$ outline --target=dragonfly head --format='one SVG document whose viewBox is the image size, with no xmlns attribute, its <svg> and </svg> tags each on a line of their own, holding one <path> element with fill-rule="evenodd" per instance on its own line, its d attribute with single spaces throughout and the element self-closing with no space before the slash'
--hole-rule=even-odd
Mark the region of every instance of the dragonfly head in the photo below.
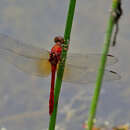
<svg viewBox="0 0 130 130">
<path fill-rule="evenodd" d="M 64 42 L 64 38 L 61 36 L 56 36 L 54 39 L 55 44 L 56 43 L 63 44 Z"/>
</svg>

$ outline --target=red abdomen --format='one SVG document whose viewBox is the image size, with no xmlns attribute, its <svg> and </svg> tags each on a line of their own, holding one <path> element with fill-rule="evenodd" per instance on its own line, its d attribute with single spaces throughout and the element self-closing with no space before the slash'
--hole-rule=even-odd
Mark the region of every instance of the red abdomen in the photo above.
<svg viewBox="0 0 130 130">
<path fill-rule="evenodd" d="M 57 44 L 52 47 L 49 60 L 51 64 L 51 69 L 52 67 L 51 72 L 52 70 L 51 83 L 50 95 L 49 104 L 49 114 L 51 115 L 53 111 L 54 107 L 54 88 L 55 80 L 55 76 L 57 65 L 58 61 L 59 63 L 61 53 L 62 51 L 62 47 L 59 45 Z"/>
</svg>

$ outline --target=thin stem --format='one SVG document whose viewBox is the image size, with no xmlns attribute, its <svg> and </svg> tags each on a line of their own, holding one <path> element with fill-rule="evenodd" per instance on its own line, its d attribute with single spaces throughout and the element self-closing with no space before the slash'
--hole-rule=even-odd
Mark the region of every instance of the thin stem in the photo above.
<svg viewBox="0 0 130 130">
<path fill-rule="evenodd" d="M 105 37 L 104 46 L 102 53 L 100 64 L 98 71 L 96 83 L 96 86 L 94 90 L 94 94 L 92 100 L 92 101 L 89 113 L 88 122 L 88 126 L 87 130 L 92 130 L 93 125 L 93 121 L 95 117 L 97 105 L 98 104 L 99 96 L 101 88 L 103 78 L 105 66 L 106 64 L 108 51 L 109 51 L 110 42 L 112 34 L 113 29 L 115 22 L 115 16 L 114 14 L 117 8 L 120 1 L 121 0 L 113 0 L 112 5 L 112 11 L 109 18 L 107 29 Z"/>
<path fill-rule="evenodd" d="M 56 118 L 57 116 L 58 102 L 61 88 L 63 75 L 64 71 L 65 64 L 67 53 L 70 37 L 72 25 L 74 13 L 76 2 L 76 0 L 70 0 L 68 13 L 66 23 L 64 35 L 65 44 L 64 42 L 61 58 L 61 61 L 59 65 L 58 72 L 57 70 L 57 75 L 55 87 L 54 100 L 54 109 L 52 114 L 50 118 L 49 126 L 49 130 L 55 130 Z"/>
</svg>

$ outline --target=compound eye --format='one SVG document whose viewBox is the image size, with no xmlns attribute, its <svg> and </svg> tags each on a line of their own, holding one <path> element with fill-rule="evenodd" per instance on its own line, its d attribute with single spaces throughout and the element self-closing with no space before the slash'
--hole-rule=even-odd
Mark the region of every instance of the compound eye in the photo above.
<svg viewBox="0 0 130 130">
<path fill-rule="evenodd" d="M 54 39 L 54 41 L 55 43 L 59 41 L 59 37 L 57 35 Z"/>
<path fill-rule="evenodd" d="M 64 43 L 64 38 L 61 36 L 56 36 L 54 39 L 55 44 L 56 42 L 60 42 L 61 44 Z"/>
</svg>

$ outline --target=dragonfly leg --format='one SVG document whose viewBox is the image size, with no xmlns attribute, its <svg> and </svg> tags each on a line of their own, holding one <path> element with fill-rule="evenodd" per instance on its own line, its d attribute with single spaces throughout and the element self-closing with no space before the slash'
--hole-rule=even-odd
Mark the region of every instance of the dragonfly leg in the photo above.
<svg viewBox="0 0 130 130">
<path fill-rule="evenodd" d="M 62 44 L 62 49 L 66 51 L 68 50 L 69 46 L 69 44 Z"/>
</svg>

